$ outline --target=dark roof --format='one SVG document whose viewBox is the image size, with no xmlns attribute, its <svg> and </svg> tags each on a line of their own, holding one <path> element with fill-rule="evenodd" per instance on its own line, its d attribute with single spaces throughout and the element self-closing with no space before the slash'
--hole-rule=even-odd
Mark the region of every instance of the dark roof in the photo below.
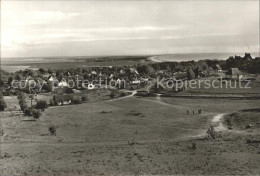
<svg viewBox="0 0 260 176">
<path fill-rule="evenodd" d="M 241 73 L 241 71 L 237 68 L 230 68 L 227 73 L 227 75 L 240 75 Z"/>
</svg>

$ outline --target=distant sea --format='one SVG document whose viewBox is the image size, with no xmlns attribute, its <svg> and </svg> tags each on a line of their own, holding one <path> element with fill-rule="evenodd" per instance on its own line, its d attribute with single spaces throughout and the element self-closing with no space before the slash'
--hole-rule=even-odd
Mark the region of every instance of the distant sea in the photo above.
<svg viewBox="0 0 260 176">
<path fill-rule="evenodd" d="M 193 60 L 195 61 L 207 59 L 217 59 L 221 60 L 228 59 L 230 55 L 231 56 L 236 56 L 234 55 L 240 56 L 244 56 L 245 53 L 191 53 L 187 54 L 174 54 L 154 55 L 150 56 L 149 58 L 155 61 L 161 62 L 166 61 L 186 61 Z M 26 65 L 26 63 L 45 63 L 74 62 L 75 60 L 84 58 L 85 59 L 87 58 L 92 59 L 90 58 L 106 57 L 104 56 L 75 56 L 65 56 L 63 57 L 27 57 L 29 58 L 23 57 L 3 58 L 1 58 L 1 64 L 4 65 Z M 253 58 L 255 57 L 259 57 L 259 53 L 253 52 L 255 53 L 250 53 Z M 110 58 L 114 56 L 109 56 Z M 121 56 L 124 57 L 128 57 L 126 56 Z"/>
<path fill-rule="evenodd" d="M 194 60 L 194 61 L 210 59 L 211 60 L 215 59 L 220 60 L 225 60 L 229 58 L 231 56 L 235 56 L 235 55 L 239 56 L 243 56 L 246 54 L 244 53 L 191 53 L 189 54 L 171 54 L 163 55 L 151 56 L 149 59 L 155 62 L 166 62 L 164 61 L 172 62 L 189 61 Z M 258 57 L 259 57 L 259 53 L 253 52 L 255 53 L 250 53 L 253 58 Z"/>
<path fill-rule="evenodd" d="M 23 70 L 30 67 L 31 66 L 27 66 L 30 65 L 34 63 L 63 63 L 74 62 L 75 60 L 84 58 L 85 59 L 89 58 L 89 59 L 93 58 L 106 57 L 104 56 L 71 56 L 67 57 L 31 57 L 25 58 L 27 57 L 7 58 L 1 58 L 1 69 L 5 70 L 9 72 L 14 72 L 19 70 Z M 155 55 L 148 57 L 151 61 L 158 62 L 163 62 L 168 61 L 172 62 L 189 61 L 193 60 L 195 61 L 209 59 L 227 60 L 230 56 L 243 56 L 246 54 L 244 53 L 191 53 L 189 54 L 171 54 L 159 55 Z M 250 53 L 253 58 L 258 57 L 259 57 L 259 53 Z M 123 56 L 121 57 L 126 57 L 127 59 L 127 56 Z M 110 56 L 109 56 L 110 58 L 114 56 Z"/>
</svg>

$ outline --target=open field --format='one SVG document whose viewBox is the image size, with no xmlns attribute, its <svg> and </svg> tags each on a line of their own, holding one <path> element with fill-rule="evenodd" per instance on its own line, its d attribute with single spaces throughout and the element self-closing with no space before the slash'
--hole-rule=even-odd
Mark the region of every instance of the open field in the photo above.
<svg viewBox="0 0 260 176">
<path fill-rule="evenodd" d="M 260 81 L 259 76 L 251 80 L 246 80 L 242 81 L 236 80 L 228 80 L 224 81 L 221 83 L 220 79 L 222 78 L 218 77 L 210 77 L 191 80 L 192 81 L 188 80 L 182 82 L 176 83 L 173 85 L 169 84 L 167 87 L 167 81 L 162 85 L 164 85 L 164 89 L 159 91 L 159 93 L 163 95 L 165 97 L 171 96 L 176 97 L 197 97 L 214 98 L 220 97 L 225 98 L 229 98 L 233 97 L 240 98 L 246 97 L 254 99 L 255 98 L 260 98 Z M 186 89 L 179 92 L 176 92 L 176 90 L 175 86 L 178 87 L 184 86 Z"/>
<path fill-rule="evenodd" d="M 223 130 L 221 138 L 214 140 L 203 139 L 207 129 L 210 125 L 213 117 L 218 114 L 232 113 L 242 109 L 259 107 L 260 100 L 250 100 L 192 99 L 151 97 L 147 98 L 141 97 L 131 97 L 117 100 L 91 102 L 75 106 L 62 106 L 47 109 L 39 120 L 33 121 L 23 121 L 24 117 L 20 115 L 11 115 L 7 112 L 1 112 L 2 133 L 1 154 L 0 162 L 4 169 L 2 175 L 82 175 L 139 174 L 202 174 L 206 175 L 213 174 L 260 174 L 259 165 L 259 144 L 247 144 L 247 139 L 254 139 L 259 138 L 259 133 L 245 131 L 241 134 Z M 57 136 L 49 135 L 48 128 L 52 125 L 57 125 Z M 15 98 L 5 100 L 13 104 L 17 103 Z M 202 114 L 197 114 L 197 109 L 202 109 Z M 196 115 L 191 115 L 194 109 Z"/>
<path fill-rule="evenodd" d="M 259 77 L 255 80 L 243 81 L 239 82 L 238 80 L 227 80 L 227 82 L 223 81 L 222 83 L 218 80 L 221 78 L 217 77 L 211 77 L 207 78 L 204 78 L 195 80 L 196 82 L 196 86 L 193 86 L 196 88 L 190 88 L 183 92 L 181 93 L 202 94 L 236 94 L 245 95 L 256 94 L 260 95 L 260 81 Z M 207 88 L 207 86 L 205 82 L 206 80 L 210 81 L 211 87 Z"/>
</svg>

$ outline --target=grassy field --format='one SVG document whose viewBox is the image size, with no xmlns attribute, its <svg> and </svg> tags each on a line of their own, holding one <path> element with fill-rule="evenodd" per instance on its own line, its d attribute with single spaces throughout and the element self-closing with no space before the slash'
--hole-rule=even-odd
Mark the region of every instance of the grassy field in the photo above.
<svg viewBox="0 0 260 176">
<path fill-rule="evenodd" d="M 131 98 L 96 101 L 74 106 L 62 106 L 47 109 L 38 121 L 23 121 L 24 116 L 11 114 L 7 110 L 5 113 L 1 112 L 2 135 L 0 163 L 3 167 L 1 175 L 98 175 L 122 174 L 124 175 L 135 174 L 187 174 L 191 175 L 198 174 L 210 175 L 233 174 L 241 175 L 248 174 L 260 175 L 259 166 L 260 162 L 258 145 L 246 143 L 247 139 L 259 138 L 259 134 L 244 130 L 242 134 L 223 130 L 221 138 L 214 140 L 204 139 L 206 129 L 210 126 L 212 118 L 219 113 L 233 113 L 243 109 L 259 107 L 260 100 L 198 99 L 167 98 L 153 97 L 146 98 L 141 97 L 129 97 Z M 48 128 L 53 125 L 57 125 L 57 133 L 54 137 L 49 134 Z M 11 97 L 6 100 L 9 105 L 18 103 L 16 98 Z M 202 114 L 197 114 L 198 109 L 202 109 Z M 195 114 L 191 115 L 194 109 Z M 250 112 L 245 117 L 250 116 Z"/>
<path fill-rule="evenodd" d="M 228 80 L 228 83 L 222 83 L 216 80 L 220 79 L 217 77 L 212 77 L 210 78 L 205 78 L 198 80 L 196 80 L 198 86 L 195 87 L 197 88 L 188 88 L 184 93 L 203 94 L 245 94 L 259 94 L 260 96 L 260 81 L 258 80 L 250 80 L 250 82 L 246 82 L 246 81 L 240 83 L 240 85 L 238 81 L 235 82 L 234 80 L 232 81 Z M 209 88 L 205 85 L 205 80 L 209 80 L 211 83 L 211 85 L 213 85 L 216 87 L 215 88 L 212 86 Z M 212 82 L 216 81 L 217 82 L 213 83 Z M 201 81 L 200 85 L 199 82 L 199 81 Z"/>
</svg>

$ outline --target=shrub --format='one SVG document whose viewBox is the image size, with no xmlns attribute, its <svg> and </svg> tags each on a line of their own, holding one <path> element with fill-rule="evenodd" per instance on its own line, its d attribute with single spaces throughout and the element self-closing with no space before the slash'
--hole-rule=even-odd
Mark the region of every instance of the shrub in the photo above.
<svg viewBox="0 0 260 176">
<path fill-rule="evenodd" d="M 0 94 L 0 111 L 4 111 L 6 109 L 4 108 L 8 108 L 7 107 L 6 103 L 2 94 Z"/>
<path fill-rule="evenodd" d="M 40 100 L 38 101 L 37 102 L 36 109 L 42 109 L 43 111 L 48 108 L 48 104 L 47 104 L 46 100 Z"/>
<path fill-rule="evenodd" d="M 220 136 L 219 135 L 215 130 L 213 125 L 211 125 L 209 129 L 207 131 L 208 137 L 212 139 L 216 139 Z"/>
<path fill-rule="evenodd" d="M 50 84 L 43 84 L 42 89 L 42 91 L 51 92 L 52 90 L 52 85 Z"/>
<path fill-rule="evenodd" d="M 23 112 L 25 112 L 26 109 L 28 109 L 28 106 L 26 102 L 26 95 L 25 94 L 21 92 L 21 93 L 18 94 L 17 99 L 18 97 L 20 107 Z"/>
<path fill-rule="evenodd" d="M 85 102 L 88 100 L 86 95 L 83 95 L 81 98 L 82 101 Z"/>
<path fill-rule="evenodd" d="M 57 129 L 55 125 L 53 125 L 48 128 L 48 129 L 51 135 L 55 135 L 56 137 L 56 129 Z"/>
<path fill-rule="evenodd" d="M 122 97 L 127 95 L 127 93 L 125 92 L 120 92 L 120 96 L 122 96 Z"/>
<path fill-rule="evenodd" d="M 192 143 L 192 145 L 191 149 L 196 150 L 197 148 L 197 147 L 196 143 Z"/>
<path fill-rule="evenodd" d="M 52 106 L 55 106 L 54 100 L 52 99 L 50 99 L 50 104 L 48 105 Z"/>
<path fill-rule="evenodd" d="M 109 94 L 110 98 L 114 98 L 116 94 L 114 90 L 111 90 L 111 93 Z"/>
<path fill-rule="evenodd" d="M 33 109 L 32 108 L 28 108 L 28 107 L 24 109 L 24 115 L 27 116 L 32 116 L 33 114 Z"/>
<path fill-rule="evenodd" d="M 73 98 L 72 96 L 72 103 L 75 104 L 81 104 L 82 102 L 81 98 L 79 97 L 74 96 Z"/>
<path fill-rule="evenodd" d="M 33 109 L 32 112 L 33 117 L 36 119 L 38 119 L 41 115 L 41 114 L 40 110 Z"/>
</svg>

